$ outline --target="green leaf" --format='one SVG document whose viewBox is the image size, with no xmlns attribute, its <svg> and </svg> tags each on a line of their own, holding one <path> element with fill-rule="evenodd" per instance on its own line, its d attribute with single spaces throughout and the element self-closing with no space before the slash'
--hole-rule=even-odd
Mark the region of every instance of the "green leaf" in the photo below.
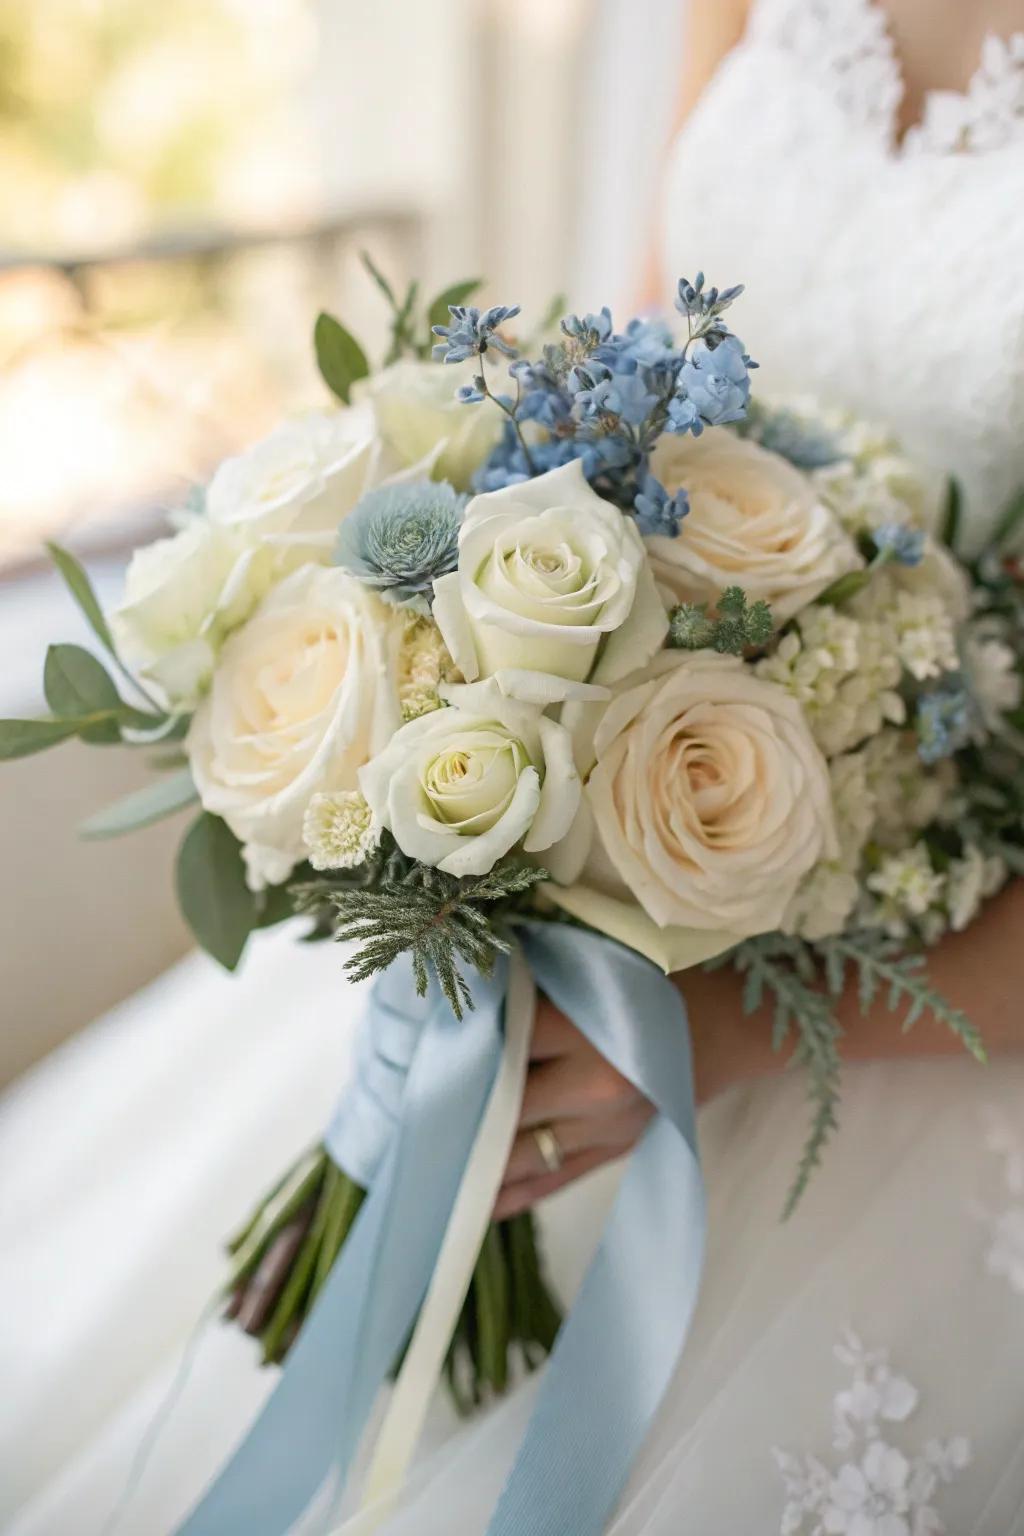
<svg viewBox="0 0 1024 1536">
<path fill-rule="evenodd" d="M 120 712 L 122 704 L 117 688 L 104 667 L 91 652 L 80 646 L 69 644 L 55 644 L 48 647 L 44 669 L 44 691 L 47 702 L 55 715 L 68 719 L 106 712 Z"/>
<path fill-rule="evenodd" d="M 382 293 L 393 312 L 397 312 L 399 307 L 395 293 L 386 277 L 374 261 L 368 251 L 362 249 L 360 253 L 360 259 L 364 267 Z"/>
<path fill-rule="evenodd" d="M 817 604 L 836 606 L 856 595 L 867 586 L 871 573 L 867 570 L 857 570 L 841 576 L 821 593 L 816 600 Z"/>
<path fill-rule="evenodd" d="M 537 345 L 565 314 L 568 303 L 567 295 L 563 292 L 559 292 L 552 297 L 538 324 L 536 335 L 536 343 Z"/>
<path fill-rule="evenodd" d="M 70 591 L 94 632 L 111 655 L 116 655 L 113 638 L 87 574 L 78 560 L 68 551 L 54 542 L 48 542 L 46 548 Z"/>
<path fill-rule="evenodd" d="M 1010 544 L 1024 520 L 1024 488 L 1013 497 L 1000 516 L 993 537 L 993 544 L 998 550 Z"/>
<path fill-rule="evenodd" d="M 179 851 L 176 872 L 177 895 L 183 914 L 199 944 L 228 970 L 234 970 L 243 952 L 248 935 L 257 924 L 259 915 L 257 896 L 247 887 L 240 843 L 220 818 L 204 812 L 194 822 Z"/>
<path fill-rule="evenodd" d="M 0 724 L 0 760 L 11 760 L 41 752 L 76 734 L 78 724 L 72 720 L 43 719 L 31 720 L 1 719 Z"/>
<path fill-rule="evenodd" d="M 185 769 L 168 777 L 147 785 L 87 819 L 80 827 L 80 835 L 87 839 L 101 839 L 118 836 L 149 825 L 174 813 L 195 801 L 197 794 L 189 770 Z"/>
<path fill-rule="evenodd" d="M 91 652 L 77 645 L 61 644 L 48 647 L 44 669 L 44 690 L 47 702 L 56 717 L 78 720 L 81 738 L 92 744 L 111 744 L 120 740 L 119 717 L 126 711 L 116 687 L 103 666 Z"/>
<path fill-rule="evenodd" d="M 941 537 L 942 541 L 949 550 L 955 553 L 958 544 L 962 521 L 962 489 L 957 479 L 951 475 L 947 481 L 947 491 L 942 524 Z"/>
<path fill-rule="evenodd" d="M 461 281 L 451 285 L 438 294 L 429 305 L 427 317 L 429 327 L 447 324 L 449 320 L 449 306 L 463 304 L 481 287 L 482 279 L 474 278 Z"/>
<path fill-rule="evenodd" d="M 369 374 L 369 366 L 366 356 L 358 342 L 339 321 L 322 311 L 317 318 L 314 330 L 314 342 L 318 367 L 326 383 L 337 398 L 347 403 L 353 383 Z"/>
</svg>

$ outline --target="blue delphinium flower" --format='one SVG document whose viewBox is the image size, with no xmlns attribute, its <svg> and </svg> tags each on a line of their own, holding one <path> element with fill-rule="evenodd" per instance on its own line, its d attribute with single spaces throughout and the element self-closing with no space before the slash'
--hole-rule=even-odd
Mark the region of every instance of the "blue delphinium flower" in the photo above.
<svg viewBox="0 0 1024 1536">
<path fill-rule="evenodd" d="M 668 429 L 676 433 L 691 432 L 698 437 L 705 426 L 723 425 L 744 418 L 750 395 L 749 369 L 755 366 L 737 337 L 727 334 L 713 347 L 704 341 L 699 341 L 677 375 L 675 393 L 668 407 Z"/>
<path fill-rule="evenodd" d="M 881 525 L 873 531 L 871 536 L 879 555 L 903 565 L 911 567 L 919 565 L 923 559 L 925 543 L 925 535 L 923 531 L 904 524 L 892 522 Z"/>
<path fill-rule="evenodd" d="M 951 680 L 945 685 L 922 696 L 918 701 L 915 718 L 915 726 L 918 737 L 918 754 L 924 763 L 931 765 L 951 756 L 967 744 L 971 731 L 971 708 L 969 696 L 961 682 Z"/>
<path fill-rule="evenodd" d="M 723 336 L 727 334 L 727 329 L 720 316 L 743 291 L 743 285 L 738 285 L 722 290 L 713 287 L 705 291 L 703 272 L 698 272 L 693 284 L 684 278 L 679 280 L 675 308 L 686 317 L 691 338 Z"/>
<path fill-rule="evenodd" d="M 584 460 L 584 471 L 590 479 L 584 452 L 587 445 L 571 437 L 556 437 L 531 443 L 529 464 L 526 459 L 519 437 L 511 423 L 506 423 L 498 443 L 474 477 L 473 488 L 480 492 L 494 491 L 527 480 L 579 458 Z"/>
<path fill-rule="evenodd" d="M 680 487 L 672 497 L 649 470 L 644 476 L 641 489 L 633 500 L 637 526 L 643 536 L 659 535 L 674 538 L 679 534 L 681 522 L 689 512 L 689 502 L 686 490 Z"/>
<path fill-rule="evenodd" d="M 612 336 L 613 324 L 610 309 L 606 305 L 598 314 L 588 313 L 581 317 L 574 314 L 567 314 L 560 323 L 561 329 L 566 336 L 578 343 L 587 351 L 592 351 Z"/>
<path fill-rule="evenodd" d="M 458 531 L 467 497 L 458 495 L 450 484 L 427 480 L 381 487 L 366 494 L 339 527 L 333 562 L 369 586 L 379 589 L 381 597 L 394 604 L 412 607 L 421 612 L 429 612 L 429 594 L 434 579 L 455 569 L 458 558 Z"/>
<path fill-rule="evenodd" d="M 447 325 L 434 325 L 432 329 L 434 334 L 445 339 L 433 347 L 433 359 L 452 364 L 462 362 L 472 357 L 482 357 L 492 348 L 510 357 L 516 357 L 516 350 L 496 333 L 500 326 L 520 313 L 520 305 L 507 306 L 495 305 L 481 312 L 476 306 L 451 305 L 449 309 L 453 324 Z"/>
<path fill-rule="evenodd" d="M 571 370 L 567 380 L 567 387 L 573 398 L 573 413 L 577 420 L 589 426 L 607 425 L 612 418 L 633 426 L 640 426 L 650 414 L 657 401 L 657 396 L 649 390 L 640 372 L 613 375 L 602 364 L 588 369 L 578 368 Z"/>
<path fill-rule="evenodd" d="M 624 333 L 612 336 L 595 348 L 594 359 L 607 365 L 615 374 L 633 373 L 640 367 L 662 375 L 678 367 L 680 356 L 670 329 L 663 320 L 636 318 L 629 322 Z"/>
</svg>

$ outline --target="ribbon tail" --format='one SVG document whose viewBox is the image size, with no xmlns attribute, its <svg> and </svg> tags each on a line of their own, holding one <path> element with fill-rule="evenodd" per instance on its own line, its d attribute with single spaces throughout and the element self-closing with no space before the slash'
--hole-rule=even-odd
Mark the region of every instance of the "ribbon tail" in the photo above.
<svg viewBox="0 0 1024 1536">
<path fill-rule="evenodd" d="M 420 1017 L 422 1027 L 404 1088 L 402 1113 L 349 1237 L 290 1355 L 279 1382 L 239 1448 L 179 1530 L 178 1536 L 285 1536 L 330 1474 L 341 1481 L 349 1468 L 378 1390 L 408 1335 L 433 1270 L 448 1218 L 500 1058 L 505 968 L 474 986 L 476 1009 L 460 1024 L 435 988 L 425 1001 L 417 999 L 410 966 L 399 963 L 379 982 L 371 1001 Z"/>
<path fill-rule="evenodd" d="M 354 1528 L 362 1534 L 374 1531 L 386 1515 L 411 1463 L 475 1267 L 501 1184 L 519 1117 L 533 1027 L 536 996 L 532 976 L 520 949 L 510 955 L 502 1061 L 459 1189 L 431 1282 L 380 1430 L 363 1491 L 363 1515 Z"/>
<path fill-rule="evenodd" d="M 550 1360 L 526 1434 L 488 1530 L 488 1536 L 598 1536 L 605 1527 L 668 1384 L 689 1331 L 701 1276 L 706 1226 L 703 1189 L 696 1146 L 689 1040 L 681 998 L 670 982 L 636 954 L 582 929 L 529 923 L 522 939 L 538 984 L 596 1046 L 660 1111 L 635 1152 L 596 1254 Z"/>
</svg>

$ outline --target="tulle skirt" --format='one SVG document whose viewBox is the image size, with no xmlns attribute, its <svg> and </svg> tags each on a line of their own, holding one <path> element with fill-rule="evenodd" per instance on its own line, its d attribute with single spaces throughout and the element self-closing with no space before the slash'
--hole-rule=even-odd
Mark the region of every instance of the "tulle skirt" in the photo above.
<svg viewBox="0 0 1024 1536">
<path fill-rule="evenodd" d="M 966 1058 L 862 1065 L 847 1070 L 841 1130 L 794 1218 L 782 1225 L 778 1215 L 801 1146 L 805 1115 L 800 1078 L 789 1075 L 726 1095 L 701 1113 L 701 1143 L 710 1200 L 710 1251 L 695 1326 L 667 1398 L 609 1528 L 617 1536 L 738 1536 L 825 1531 L 857 1536 L 1024 1536 L 1024 1055 L 979 1067 Z M 0 1528 L 14 1536 L 97 1536 L 129 1485 L 116 1536 L 158 1536 L 174 1527 L 240 1437 L 273 1380 L 256 1366 L 255 1345 L 232 1329 L 198 1324 L 222 1273 L 221 1240 L 288 1159 L 319 1133 L 345 1076 L 361 997 L 344 980 L 335 946 L 296 949 L 289 932 L 265 936 L 235 980 L 194 956 L 58 1052 L 6 1096 L 0 1108 L 0 1359 Z M 495 1409 L 460 1425 L 441 1396 L 408 1489 L 378 1527 L 389 1536 L 482 1536 L 530 1411 L 537 1383 L 529 1380 Z M 584 1270 L 613 1191 L 615 1172 L 601 1174 L 549 1202 L 542 1216 L 552 1271 L 567 1299 Z M 166 1410 L 140 1473 L 137 1454 L 160 1408 Z M 342 1512 L 334 1527 L 353 1536 L 366 1525 Z M 192 1335 L 187 1372 L 177 1370 Z"/>
</svg>

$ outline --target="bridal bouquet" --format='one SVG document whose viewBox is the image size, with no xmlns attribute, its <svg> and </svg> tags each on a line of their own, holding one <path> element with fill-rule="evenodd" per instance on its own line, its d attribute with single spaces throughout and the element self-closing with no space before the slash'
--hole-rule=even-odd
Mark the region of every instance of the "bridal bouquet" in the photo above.
<svg viewBox="0 0 1024 1536">
<path fill-rule="evenodd" d="M 925 950 L 1024 867 L 1024 578 L 1001 547 L 958 561 L 956 486 L 938 518 L 935 489 L 884 433 L 809 401 L 762 405 L 750 401 L 750 359 L 724 317 L 741 290 L 679 282 L 676 324 L 639 318 L 617 331 L 607 309 L 519 335 L 517 307 L 472 308 L 473 283 L 456 285 L 419 316 L 415 284 L 400 300 L 377 274 L 393 312 L 391 352 L 377 372 L 340 322 L 322 314 L 314 333 L 320 369 L 342 408 L 297 418 L 218 470 L 163 539 L 134 555 L 123 605 L 106 620 L 77 561 L 60 548 L 52 553 L 132 698 L 91 651 L 54 645 L 44 668 L 48 719 L 0 723 L 0 755 L 19 756 L 71 737 L 145 747 L 160 775 L 151 787 L 90 820 L 85 834 L 109 837 L 198 801 L 176 868 L 180 902 L 200 944 L 234 968 L 252 930 L 302 912 L 312 935 L 350 942 L 349 974 L 378 978 L 361 1038 L 358 1073 L 322 1143 L 289 1172 L 234 1240 L 229 1307 L 275 1361 L 292 1351 L 280 1390 L 249 1437 L 250 1462 L 290 1431 L 298 1397 L 321 1404 L 324 1441 L 309 1435 L 273 1486 L 229 1468 L 185 1528 L 213 1532 L 225 1510 L 259 1510 L 251 1530 L 282 1533 L 330 1466 L 344 1474 L 382 1377 L 399 1361 L 398 1383 L 368 1483 L 386 1496 L 406 1464 L 440 1365 L 461 1402 L 504 1388 L 517 1358 L 532 1367 L 554 1345 L 561 1318 L 544 1282 L 530 1218 L 489 1226 L 525 1075 L 534 978 L 660 1111 L 634 1159 L 593 1269 L 557 1344 L 539 1406 L 491 1531 L 558 1530 L 571 1504 L 577 1528 L 599 1530 L 670 1374 L 696 1294 L 703 1226 L 684 1015 L 666 974 L 704 963 L 739 968 L 749 1009 L 773 1001 L 775 1045 L 792 1038 L 811 1085 L 812 1123 L 788 1204 L 796 1202 L 837 1119 L 840 1032 L 835 1004 L 854 973 L 865 1008 L 882 992 L 905 1028 L 930 1010 L 982 1057 L 977 1030 L 927 984 Z M 547 1454 L 566 1472 L 542 1525 L 516 1523 Z M 628 1433 L 608 1413 L 623 1372 L 644 1374 Z"/>
</svg>

